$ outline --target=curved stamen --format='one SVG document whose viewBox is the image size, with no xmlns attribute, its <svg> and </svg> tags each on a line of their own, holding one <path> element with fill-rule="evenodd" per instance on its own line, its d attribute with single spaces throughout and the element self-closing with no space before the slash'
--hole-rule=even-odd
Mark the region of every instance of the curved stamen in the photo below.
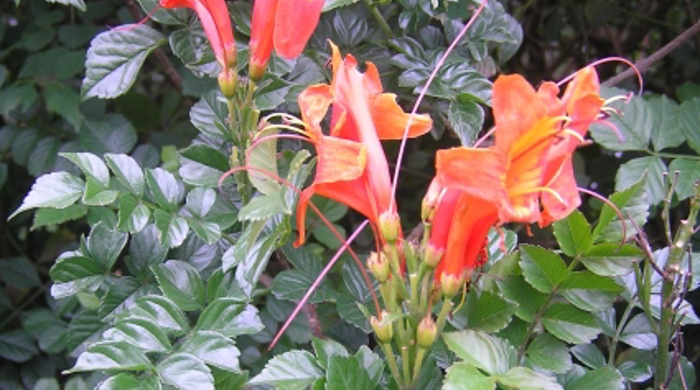
<svg viewBox="0 0 700 390">
<path fill-rule="evenodd" d="M 613 62 L 620 62 L 629 66 L 632 68 L 637 76 L 640 88 L 639 89 L 639 95 L 641 95 L 643 91 L 643 79 L 641 74 L 635 64 L 628 60 L 624 58 L 620 57 L 608 57 L 601 59 L 597 60 L 588 65 L 594 67 L 601 64 Z M 576 76 L 582 69 L 580 69 L 556 83 L 558 87 L 568 82 Z"/>
</svg>

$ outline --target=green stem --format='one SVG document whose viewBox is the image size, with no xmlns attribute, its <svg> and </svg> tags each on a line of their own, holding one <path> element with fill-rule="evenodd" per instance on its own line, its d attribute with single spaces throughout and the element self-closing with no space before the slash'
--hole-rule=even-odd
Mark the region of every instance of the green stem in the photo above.
<svg viewBox="0 0 700 390">
<path fill-rule="evenodd" d="M 679 154 L 672 153 L 658 152 L 653 151 L 649 150 L 645 150 L 646 153 L 650 155 L 655 156 L 662 158 L 674 159 L 678 158 L 682 158 L 692 160 L 700 160 L 700 156 L 691 155 Z"/>
<path fill-rule="evenodd" d="M 409 280 L 411 291 L 411 299 L 410 303 L 411 311 L 415 311 L 420 308 L 419 289 L 419 284 L 420 280 L 418 278 L 418 273 L 411 273 L 409 276 Z"/>
<path fill-rule="evenodd" d="M 658 354 L 655 381 L 655 389 L 661 389 L 665 388 L 670 377 L 670 360 L 669 345 L 676 328 L 675 319 L 676 314 L 673 306 L 676 289 L 676 276 L 680 271 L 682 259 L 685 254 L 694 231 L 694 227 L 700 207 L 700 186 L 696 186 L 695 194 L 690 203 L 690 210 L 688 218 L 682 221 L 672 243 L 668 259 L 665 266 L 661 290 L 661 315 L 659 323 L 658 345 Z"/>
<path fill-rule="evenodd" d="M 406 385 L 408 385 L 411 377 L 410 370 L 410 360 L 408 347 L 404 345 L 404 346 L 401 347 L 402 363 L 404 383 Z"/>
<path fill-rule="evenodd" d="M 391 28 L 384 17 L 379 11 L 376 5 L 372 0 L 364 0 L 365 4 L 369 10 L 372 16 L 377 22 L 381 30 L 390 38 L 394 38 L 394 34 Z"/>
<path fill-rule="evenodd" d="M 411 385 L 414 387 L 419 376 L 420 371 L 422 367 L 422 363 L 427 351 L 426 349 L 418 347 L 417 349 L 415 362 L 414 363 L 413 373 Z"/>
<path fill-rule="evenodd" d="M 626 308 L 620 320 L 615 334 L 612 340 L 612 343 L 609 350 L 608 365 L 613 366 L 615 358 L 616 352 L 617 347 L 620 336 L 625 325 L 635 306 L 634 302 L 630 302 Z"/>
<path fill-rule="evenodd" d="M 398 366 L 397 361 L 390 344 L 388 343 L 380 343 L 382 350 L 387 358 L 387 361 L 392 375 L 396 380 L 399 386 L 402 386 L 402 380 Z"/>
<path fill-rule="evenodd" d="M 450 298 L 443 299 L 443 304 L 441 309 L 438 315 L 436 323 L 436 327 L 439 335 L 442 333 L 445 323 L 447 316 L 452 309 L 454 305 Z"/>
</svg>

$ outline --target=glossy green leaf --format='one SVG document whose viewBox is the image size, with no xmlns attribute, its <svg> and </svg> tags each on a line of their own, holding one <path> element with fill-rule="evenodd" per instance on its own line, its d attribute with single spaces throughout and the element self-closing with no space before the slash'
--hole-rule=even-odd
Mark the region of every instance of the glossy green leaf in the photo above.
<svg viewBox="0 0 700 390">
<path fill-rule="evenodd" d="M 74 7 L 84 12 L 86 11 L 86 6 L 84 0 L 47 0 L 47 2 L 52 3 L 57 3 L 65 5 L 69 5 Z"/>
<path fill-rule="evenodd" d="M 534 320 L 534 316 L 545 303 L 547 299 L 547 295 L 538 291 L 533 287 L 521 276 L 511 276 L 506 279 L 496 282 L 506 298 L 517 303 L 518 305 L 515 311 L 515 315 L 524 320 L 530 322 Z M 527 300 L 522 298 L 527 296 Z"/>
<path fill-rule="evenodd" d="M 637 314 L 628 322 L 620 335 L 620 340 L 638 349 L 645 350 L 653 350 L 657 345 L 657 338 L 650 325 L 646 316 L 642 314 Z"/>
<path fill-rule="evenodd" d="M 327 388 L 347 389 L 372 389 L 376 386 L 376 381 L 372 381 L 367 373 L 358 360 L 353 357 L 346 357 L 335 355 L 330 357 L 326 374 L 326 384 Z"/>
<path fill-rule="evenodd" d="M 165 37 L 155 30 L 145 25 L 141 24 L 132 26 L 128 29 L 115 29 L 104 32 L 94 38 L 88 51 L 86 63 L 86 76 L 83 81 L 82 92 L 83 98 L 95 97 L 104 98 L 114 98 L 126 92 L 133 84 L 143 63 L 150 52 L 165 42 Z"/>
<path fill-rule="evenodd" d="M 185 26 L 185 27 L 172 33 L 169 38 L 170 45 L 173 52 L 182 62 L 195 76 L 200 78 L 207 77 L 215 77 L 221 68 L 217 61 L 213 51 L 208 43 L 204 30 L 201 27 L 201 23 L 195 22 Z"/>
<path fill-rule="evenodd" d="M 183 310 L 188 311 L 196 310 L 204 308 L 205 304 L 205 292 L 203 283 L 199 272 L 191 265 L 183 261 L 175 260 L 168 260 L 167 262 L 152 267 L 153 272 L 163 293 Z"/>
<path fill-rule="evenodd" d="M 637 382 L 637 383 L 646 381 L 653 376 L 653 372 L 651 366 L 648 364 L 632 361 L 625 361 L 620 364 L 617 367 L 618 370 L 623 377 L 631 382 Z"/>
<path fill-rule="evenodd" d="M 514 364 L 515 352 L 514 348 L 506 342 L 494 336 L 483 332 L 471 330 L 465 330 L 458 332 L 449 332 L 444 334 L 443 338 L 447 347 L 463 360 L 491 374 L 505 373 Z"/>
<path fill-rule="evenodd" d="M 180 246 L 186 238 L 189 230 L 189 226 L 186 219 L 182 217 L 173 215 L 158 208 L 154 213 L 155 225 L 158 230 L 160 240 L 163 245 L 168 248 Z"/>
<path fill-rule="evenodd" d="M 563 252 L 568 256 L 573 257 L 586 251 L 592 243 L 591 229 L 584 215 L 579 210 L 574 210 L 567 218 L 553 223 L 553 230 L 558 243 Z"/>
<path fill-rule="evenodd" d="M 605 310 L 611 307 L 618 297 L 618 294 L 599 290 L 575 289 L 562 290 L 561 294 L 564 298 L 579 309 L 595 313 Z"/>
<path fill-rule="evenodd" d="M 557 373 L 566 373 L 572 366 L 572 360 L 566 343 L 547 333 L 542 333 L 533 339 L 527 347 L 526 355 L 529 362 L 543 369 Z"/>
<path fill-rule="evenodd" d="M 150 352 L 167 353 L 172 347 L 172 346 L 165 332 L 153 321 L 149 319 L 137 317 L 133 318 L 128 317 L 124 319 L 117 321 L 115 327 L 105 332 L 103 336 L 105 340 L 124 341 L 134 345 L 143 351 Z"/>
<path fill-rule="evenodd" d="M 27 165 L 27 169 L 31 175 L 38 176 L 53 171 L 57 158 L 57 154 L 61 146 L 61 141 L 54 137 L 48 137 L 42 139 L 35 145 L 28 158 Z"/>
<path fill-rule="evenodd" d="M 587 312 L 565 303 L 553 303 L 544 314 L 542 319 L 542 323 L 547 331 L 558 338 L 570 343 L 578 344 L 587 343 L 597 337 L 601 330 L 594 317 Z"/>
<path fill-rule="evenodd" d="M 534 371 L 526 367 L 514 367 L 506 372 L 497 376 L 497 383 L 507 388 L 515 388 L 523 390 L 563 390 L 563 387 L 552 377 Z"/>
<path fill-rule="evenodd" d="M 249 246 L 242 242 L 243 235 L 235 247 L 237 256 L 242 260 L 236 270 L 236 280 L 246 294 L 250 297 L 254 288 L 261 276 L 268 262 L 270 256 L 279 244 L 280 240 L 284 239 L 288 234 L 289 230 L 288 221 L 284 221 L 275 226 L 273 230 L 260 236 Z"/>
<path fill-rule="evenodd" d="M 282 252 L 287 260 L 294 266 L 294 269 L 281 272 L 275 278 L 272 285 L 272 291 L 275 296 L 281 299 L 296 301 L 300 300 L 320 273 L 323 267 L 321 260 L 312 254 L 305 247 L 293 248 L 290 243 L 282 247 Z M 333 300 L 337 297 L 337 292 L 328 280 L 324 280 L 319 285 L 309 299 L 309 303 L 318 303 Z"/>
<path fill-rule="evenodd" d="M 621 246 L 614 243 L 604 243 L 592 246 L 584 256 L 580 260 L 589 270 L 598 275 L 605 277 L 610 277 L 627 275 L 631 272 L 634 263 L 640 261 L 643 255 L 640 249 L 632 245 L 626 244 Z"/>
<path fill-rule="evenodd" d="M 190 111 L 190 120 L 197 129 L 204 134 L 216 138 L 226 140 L 231 140 L 231 136 L 227 123 L 228 110 L 225 98 L 217 91 L 212 91 L 202 96 L 202 99 L 194 105 Z"/>
<path fill-rule="evenodd" d="M 675 180 L 675 174 L 678 173 L 677 179 L 675 182 L 675 192 L 677 195 L 679 200 L 684 200 L 694 195 L 696 185 L 700 180 L 700 161 L 694 159 L 680 158 L 676 158 L 671 163 L 668 168 L 670 175 L 670 180 Z"/>
<path fill-rule="evenodd" d="M 161 380 L 164 384 L 172 386 L 180 390 L 200 389 L 203 390 L 214 390 L 214 380 L 210 370 L 202 360 L 188 353 L 177 353 L 167 357 L 157 365 L 156 370 Z"/>
<path fill-rule="evenodd" d="M 251 150 L 250 154 L 247 161 L 247 165 L 265 173 L 270 173 L 274 175 L 278 175 L 277 158 L 277 138 L 270 138 L 256 144 L 255 148 Z M 253 171 L 248 174 L 251 182 L 256 189 L 262 193 L 268 195 L 278 192 L 281 188 L 280 184 L 272 178 L 264 174 Z M 275 134 L 272 132 L 267 132 L 271 135 Z"/>
<path fill-rule="evenodd" d="M 700 127 L 700 115 L 698 114 L 700 111 L 700 98 L 696 97 L 682 103 L 678 111 L 678 124 L 682 133 L 687 140 L 689 145 L 698 153 L 700 153 L 700 134 L 697 132 Z"/>
<path fill-rule="evenodd" d="M 128 155 L 120 154 L 105 154 L 104 158 L 106 163 L 119 181 L 122 184 L 134 195 L 141 198 L 144 194 L 145 188 L 145 180 L 143 171 L 137 161 Z"/>
<path fill-rule="evenodd" d="M 88 371 L 103 370 L 101 371 L 116 370 L 141 371 L 152 367 L 151 363 L 141 350 L 132 344 L 124 341 L 103 341 L 91 345 L 86 352 L 81 353 L 73 367 L 64 373 L 71 373 L 83 371 Z"/>
<path fill-rule="evenodd" d="M 317 362 L 323 369 L 327 370 L 331 359 L 335 357 L 348 357 L 349 355 L 346 348 L 342 344 L 330 339 L 326 340 L 317 338 L 312 338 L 312 345 L 317 358 Z"/>
<path fill-rule="evenodd" d="M 24 199 L 22 205 L 14 212 L 10 215 L 10 219 L 22 212 L 29 209 L 42 207 L 55 208 L 64 208 L 70 206 L 82 196 L 86 184 L 80 179 L 66 172 L 55 172 L 39 177 L 28 194 Z"/>
<path fill-rule="evenodd" d="M 362 345 L 354 356 L 365 370 L 368 374 L 371 380 L 375 383 L 380 379 L 385 364 L 383 359 L 375 353 L 370 350 L 366 345 Z M 320 360 L 320 357 L 317 351 L 317 355 Z M 426 365 L 430 364 L 427 361 L 425 364 Z"/>
<path fill-rule="evenodd" d="M 628 102 L 624 100 L 618 100 L 608 105 L 620 112 L 613 114 L 609 121 L 617 130 L 611 129 L 609 125 L 599 124 L 593 124 L 590 129 L 593 139 L 607 149 L 619 151 L 646 150 L 650 142 L 654 125 L 654 119 L 652 111 L 649 107 L 649 104 L 640 97 L 633 97 Z M 616 95 L 626 95 L 627 91 L 615 88 L 604 88 L 601 94 L 605 99 Z"/>
<path fill-rule="evenodd" d="M 483 373 L 476 367 L 466 362 L 459 362 L 454 364 L 447 369 L 447 374 L 444 382 L 442 386 L 442 390 L 493 390 L 495 387 L 495 378 L 494 378 Z"/>
<path fill-rule="evenodd" d="M 181 155 L 191 160 L 223 172 L 227 171 L 230 168 L 228 158 L 218 150 L 203 144 L 194 144 L 180 151 Z"/>
<path fill-rule="evenodd" d="M 453 130 L 460 140 L 462 146 L 472 146 L 477 139 L 482 127 L 484 120 L 484 110 L 476 101 L 470 100 L 462 101 L 456 100 L 451 102 L 448 111 L 448 118 Z"/>
<path fill-rule="evenodd" d="M 610 205 L 606 204 L 602 208 L 598 222 L 593 231 L 593 242 L 597 243 L 602 241 L 613 242 L 618 242 L 637 234 L 632 223 L 627 219 L 631 218 L 641 229 L 644 225 L 648 214 L 648 204 L 645 184 L 646 178 L 638 179 L 638 181 L 629 187 L 610 196 L 609 200 L 617 207 L 624 219 L 624 230 L 623 227 L 623 222 L 619 219 L 618 215 Z M 627 237 L 623 237 L 623 229 L 626 236 Z"/>
<path fill-rule="evenodd" d="M 566 389 L 569 390 L 587 390 L 591 389 L 610 390 L 622 390 L 626 388 L 624 379 L 620 373 L 612 367 L 606 366 L 587 372 L 579 378 L 567 384 Z"/>
<path fill-rule="evenodd" d="M 207 364 L 227 371 L 240 372 L 238 357 L 240 356 L 240 352 L 236 347 L 233 341 L 217 332 L 200 330 L 190 335 L 180 347 L 178 351 L 188 353 L 195 356 L 203 361 Z"/>
<path fill-rule="evenodd" d="M 593 344 L 580 344 L 572 347 L 571 350 L 572 354 L 582 363 L 588 367 L 592 369 L 596 369 L 602 367 L 606 365 L 606 361 L 605 357 L 597 345 Z"/>
<path fill-rule="evenodd" d="M 35 265 L 25 257 L 12 257 L 0 260 L 0 277 L 7 285 L 22 289 L 28 289 L 40 286 L 42 285 Z"/>
<path fill-rule="evenodd" d="M 151 390 L 161 390 L 161 385 L 157 377 L 153 376 L 147 377 L 138 377 L 128 373 L 121 373 L 114 376 L 110 377 L 99 385 L 96 389 L 99 390 L 123 390 L 128 389 Z"/>
<path fill-rule="evenodd" d="M 470 329 L 480 330 L 487 332 L 496 332 L 506 327 L 511 320 L 512 315 L 516 311 L 518 304 L 499 295 L 485 291 L 478 297 L 474 294 L 470 295 L 465 305 L 466 315 L 466 327 Z M 459 313 L 454 313 L 455 320 L 459 315 Z"/>
<path fill-rule="evenodd" d="M 42 208 L 36 211 L 30 230 L 34 230 L 40 227 L 56 225 L 69 221 L 79 219 L 87 215 L 87 206 L 80 204 L 74 204 L 64 208 L 60 209 L 46 208 Z"/>
<path fill-rule="evenodd" d="M 621 292 L 624 289 L 612 279 L 608 277 L 600 276 L 588 271 L 576 271 L 570 273 L 561 285 L 561 289 L 565 290 L 578 289 L 582 289 L 603 291 L 617 293 Z"/>
<path fill-rule="evenodd" d="M 645 185 L 647 197 L 647 202 L 651 205 L 658 203 L 664 198 L 666 190 L 665 182 L 666 178 L 664 174 L 669 171 L 662 159 L 656 156 L 644 157 L 636 158 L 625 163 L 618 169 L 616 177 L 616 190 L 619 191 L 633 185 L 639 181 L 642 177 L 646 177 Z"/>
<path fill-rule="evenodd" d="M 187 194 L 185 208 L 196 217 L 203 217 L 207 215 L 213 206 L 216 200 L 216 193 L 214 190 L 206 188 L 195 188 Z"/>
<path fill-rule="evenodd" d="M 549 293 L 568 276 L 567 266 L 559 256 L 552 252 L 540 247 L 530 246 L 521 246 L 521 257 L 520 264 L 522 268 L 525 279 L 537 290 L 544 293 Z"/>
<path fill-rule="evenodd" d="M 101 265 L 103 270 L 108 271 L 111 269 L 125 246 L 129 237 L 127 233 L 119 232 L 112 230 L 102 223 L 97 223 L 92 229 L 87 239 L 87 249 L 91 258 Z"/>
<path fill-rule="evenodd" d="M 158 238 L 158 234 L 154 225 L 149 225 L 138 233 L 132 236 L 129 248 L 129 255 L 125 259 L 126 266 L 132 274 L 142 278 L 146 278 L 152 275 L 149 267 L 161 264 L 165 259 L 167 255 L 167 248 L 160 244 Z"/>
<path fill-rule="evenodd" d="M 186 10 L 182 8 L 170 8 L 160 7 L 158 0 L 137 0 L 144 12 L 148 13 L 150 18 L 159 23 L 170 25 L 185 25 L 188 21 L 188 14 Z"/>
<path fill-rule="evenodd" d="M 281 388 L 292 390 L 302 390 L 324 376 L 324 372 L 317 364 L 313 355 L 306 351 L 294 350 L 276 356 L 268 362 L 262 372 L 250 380 L 249 384 L 254 385 L 258 385 L 267 384 Z"/>
<path fill-rule="evenodd" d="M 144 284 L 142 281 L 132 277 L 107 278 L 107 291 L 101 298 L 98 313 L 101 318 L 108 319 L 120 313 L 133 306 L 138 298 L 158 292 L 157 285 L 150 283 Z"/>
<path fill-rule="evenodd" d="M 175 211 L 177 205 L 184 197 L 184 190 L 181 183 L 178 183 L 173 174 L 161 168 L 157 168 L 155 169 L 150 169 L 146 171 L 146 180 L 151 193 L 157 203 L 167 211 Z"/>
<path fill-rule="evenodd" d="M 149 222 L 151 214 L 147 206 L 132 195 L 128 194 L 123 194 L 119 197 L 118 214 L 118 221 L 117 225 L 119 230 L 128 232 L 134 234 L 140 232 Z"/>
<path fill-rule="evenodd" d="M 654 96 L 649 99 L 647 103 L 653 115 L 654 122 L 654 126 L 652 130 L 652 143 L 655 151 L 660 151 L 664 149 L 676 147 L 680 145 L 685 141 L 685 137 L 679 124 L 679 105 L 672 100 L 665 96 Z"/>
<path fill-rule="evenodd" d="M 151 319 L 161 328 L 167 332 L 178 335 L 183 333 L 189 329 L 188 321 L 180 307 L 174 302 L 164 296 L 156 295 L 148 295 L 138 299 L 135 306 L 129 310 L 129 315 Z"/>
<path fill-rule="evenodd" d="M 109 114 L 96 118 L 90 118 L 84 121 L 80 130 L 79 139 L 81 148 L 88 150 L 95 154 L 100 155 L 106 153 L 127 153 L 133 149 L 137 141 L 137 135 L 135 129 L 131 124 L 124 116 L 116 114 Z"/>
<path fill-rule="evenodd" d="M 24 363 L 39 353 L 36 347 L 33 339 L 30 335 L 19 330 L 12 331 L 0 334 L 0 356 L 4 359 L 17 363 Z"/>
<path fill-rule="evenodd" d="M 105 188 L 109 187 L 110 181 L 109 172 L 104 162 L 98 157 L 91 153 L 62 153 L 61 156 L 68 159 L 81 169 L 86 178 L 94 180 Z"/>
<path fill-rule="evenodd" d="M 195 329 L 199 331 L 209 330 L 217 332 L 227 337 L 234 337 L 243 334 L 254 334 L 262 330 L 264 327 L 258 314 L 258 310 L 253 306 L 242 302 L 234 298 L 218 298 L 206 307 L 200 316 Z"/>
</svg>

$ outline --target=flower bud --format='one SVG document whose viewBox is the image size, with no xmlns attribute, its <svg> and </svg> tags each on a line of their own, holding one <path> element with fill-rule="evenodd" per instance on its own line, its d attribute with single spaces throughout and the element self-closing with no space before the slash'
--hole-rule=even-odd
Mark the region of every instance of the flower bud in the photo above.
<svg viewBox="0 0 700 390">
<path fill-rule="evenodd" d="M 381 321 L 375 316 L 370 317 L 370 323 L 373 329 L 378 340 L 383 343 L 389 343 L 393 337 L 393 327 L 391 322 L 387 322 L 388 314 L 384 309 L 381 314 L 382 319 Z"/>
<path fill-rule="evenodd" d="M 387 243 L 393 244 L 397 241 L 400 235 L 400 218 L 396 212 L 386 211 L 379 216 L 378 225 L 379 223 L 379 230 L 381 235 Z"/>
<path fill-rule="evenodd" d="M 444 254 L 444 249 L 439 249 L 429 243 L 428 244 L 425 249 L 424 254 L 424 261 L 427 266 L 434 268 L 438 266 Z"/>
<path fill-rule="evenodd" d="M 437 334 L 437 329 L 435 323 L 429 314 L 421 320 L 418 326 L 416 333 L 416 337 L 417 345 L 421 348 L 426 349 L 432 346 L 435 341 Z"/>
<path fill-rule="evenodd" d="M 439 202 L 444 192 L 442 186 L 438 184 L 437 180 L 433 180 L 430 185 L 427 192 L 422 201 L 421 208 L 421 218 L 424 223 L 431 223 L 439 204 Z"/>
<path fill-rule="evenodd" d="M 440 276 L 441 290 L 444 296 L 449 298 L 453 297 L 459 293 L 465 283 L 465 279 L 464 275 L 457 275 L 444 273 Z"/>
<path fill-rule="evenodd" d="M 234 69 L 230 69 L 227 71 L 225 70 L 220 73 L 218 77 L 218 83 L 223 95 L 229 99 L 233 98 L 235 94 L 237 85 L 237 74 Z"/>
<path fill-rule="evenodd" d="M 388 278 L 390 269 L 389 268 L 389 262 L 386 256 L 383 252 L 378 253 L 376 252 L 371 252 L 367 261 L 368 267 L 373 276 L 380 282 L 385 282 Z"/>
</svg>

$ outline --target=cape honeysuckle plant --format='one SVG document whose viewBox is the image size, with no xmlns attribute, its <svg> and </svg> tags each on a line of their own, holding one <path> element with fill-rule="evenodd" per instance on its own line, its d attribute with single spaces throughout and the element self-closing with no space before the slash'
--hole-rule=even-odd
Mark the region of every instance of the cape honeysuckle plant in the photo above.
<svg viewBox="0 0 700 390">
<path fill-rule="evenodd" d="M 700 202 L 698 88 L 684 90 L 681 105 L 662 95 L 635 96 L 622 89 L 601 87 L 597 67 L 626 60 L 605 59 L 579 69 L 561 81 L 528 82 L 524 76 L 500 71 L 523 43 L 523 31 L 501 2 L 490 0 L 399 1 L 315 0 L 141 0 L 127 7 L 133 20 L 115 19 L 120 25 L 97 34 L 89 44 L 78 106 L 78 74 L 42 73 L 49 58 L 71 58 L 58 48 L 31 55 L 7 88 L 8 68 L 0 64 L 0 151 L 37 178 L 25 198 L 16 204 L 8 222 L 20 226 L 34 209 L 31 230 L 64 233 L 46 270 L 47 307 L 29 307 L 45 290 L 28 255 L 0 260 L 0 277 L 13 295 L 37 289 L 0 324 L 1 388 L 194 389 L 281 388 L 376 389 L 558 389 L 693 388 L 696 376 L 681 329 L 700 322 L 686 296 L 698 286 L 700 265 L 692 244 Z M 579 152 L 601 147 L 614 153 L 637 152 L 616 171 L 615 192 L 608 198 L 591 191 L 601 172 L 583 171 Z M 198 133 L 173 147 L 162 133 L 186 132 L 191 127 Z M 44 46 L 29 35 L 7 52 Z M 434 159 L 434 175 L 409 175 Z M 189 106 L 187 125 L 180 125 L 177 107 Z M 93 5 L 72 0 L 60 2 L 84 11 Z M 13 305 L 0 289 L 0 313 Z M 0 185 L 6 184 L 8 164 L 0 161 Z M 69 30 L 58 41 L 78 47 Z M 649 219 L 662 226 L 659 237 L 652 236 Z M 159 63 L 154 71 L 144 61 L 151 52 Z M 451 138 L 445 148 L 426 140 Z M 165 87 L 163 73 L 178 91 Z M 147 119 L 157 111 L 162 122 Z M 160 135 L 148 126 L 163 126 Z"/>
</svg>

